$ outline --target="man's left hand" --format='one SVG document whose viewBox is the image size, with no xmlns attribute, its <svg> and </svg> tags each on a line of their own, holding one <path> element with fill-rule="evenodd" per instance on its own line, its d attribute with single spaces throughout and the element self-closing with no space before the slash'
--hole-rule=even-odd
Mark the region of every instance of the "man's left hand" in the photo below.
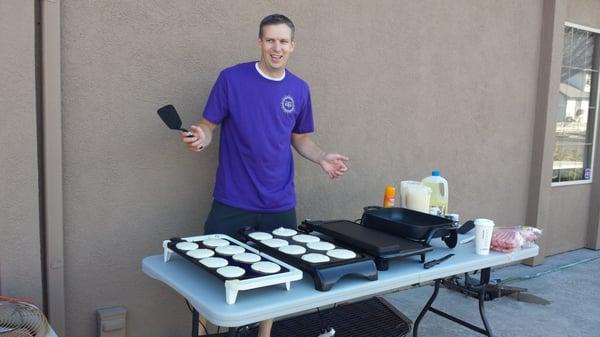
<svg viewBox="0 0 600 337">
<path fill-rule="evenodd" d="M 348 170 L 346 163 L 349 159 L 349 158 L 339 154 L 335 153 L 329 153 L 324 155 L 319 163 L 321 167 L 330 178 L 333 179 L 340 177 Z"/>
</svg>

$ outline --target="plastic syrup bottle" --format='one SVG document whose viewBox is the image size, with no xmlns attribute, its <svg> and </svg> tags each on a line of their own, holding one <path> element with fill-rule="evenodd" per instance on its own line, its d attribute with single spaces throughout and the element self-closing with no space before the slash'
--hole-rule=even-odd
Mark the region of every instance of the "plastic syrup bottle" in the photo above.
<svg viewBox="0 0 600 337">
<path fill-rule="evenodd" d="M 430 199 L 430 207 L 437 207 L 441 210 L 442 216 L 445 215 L 448 210 L 448 183 L 446 179 L 440 176 L 440 170 L 433 170 L 432 175 L 423 179 L 422 182 L 425 185 L 431 188 L 432 191 Z"/>
<path fill-rule="evenodd" d="M 395 200 L 396 190 L 394 186 L 390 185 L 387 185 L 385 189 L 383 204 L 383 207 L 386 208 L 394 207 L 395 205 Z"/>
</svg>

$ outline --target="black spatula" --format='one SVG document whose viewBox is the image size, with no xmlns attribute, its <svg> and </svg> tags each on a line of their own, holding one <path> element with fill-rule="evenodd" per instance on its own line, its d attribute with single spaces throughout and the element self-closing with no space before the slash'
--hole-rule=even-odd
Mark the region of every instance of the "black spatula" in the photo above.
<svg viewBox="0 0 600 337">
<path fill-rule="evenodd" d="M 157 111 L 158 114 L 163 121 L 170 129 L 175 130 L 179 130 L 188 133 L 188 137 L 193 135 L 186 129 L 181 127 L 182 122 L 174 106 L 169 104 L 162 107 Z"/>
</svg>

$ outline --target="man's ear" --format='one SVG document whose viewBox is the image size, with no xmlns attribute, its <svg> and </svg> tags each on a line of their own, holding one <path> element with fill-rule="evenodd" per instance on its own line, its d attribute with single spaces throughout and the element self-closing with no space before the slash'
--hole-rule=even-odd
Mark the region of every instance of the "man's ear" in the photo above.
<svg viewBox="0 0 600 337">
<path fill-rule="evenodd" d="M 295 40 L 292 40 L 290 46 L 290 52 L 293 52 L 295 47 Z"/>
</svg>

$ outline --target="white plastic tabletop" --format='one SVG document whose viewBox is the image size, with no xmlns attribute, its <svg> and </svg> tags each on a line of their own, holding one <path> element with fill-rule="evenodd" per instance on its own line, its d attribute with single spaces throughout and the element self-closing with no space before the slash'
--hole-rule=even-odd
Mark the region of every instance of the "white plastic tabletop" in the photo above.
<svg viewBox="0 0 600 337">
<path fill-rule="evenodd" d="M 360 277 L 345 277 L 336 283 L 331 290 L 324 292 L 315 290 L 312 278 L 304 272 L 303 280 L 292 282 L 290 291 L 286 291 L 284 286 L 280 285 L 240 292 L 236 303 L 231 305 L 225 302 L 225 288 L 222 281 L 200 268 L 177 256 L 165 264 L 162 254 L 143 258 L 142 269 L 147 275 L 168 285 L 189 301 L 200 314 L 214 324 L 225 327 L 236 327 L 303 311 L 327 305 L 386 292 L 403 287 L 480 269 L 498 266 L 536 256 L 539 251 L 537 246 L 508 254 L 492 252 L 487 256 L 476 255 L 473 242 L 450 249 L 438 239 L 431 242 L 435 249 L 426 256 L 427 261 L 441 257 L 449 253 L 455 253 L 453 257 L 429 269 L 424 269 L 417 256 L 407 258 L 390 260 L 388 271 L 379 271 L 379 280 L 370 281 Z"/>
</svg>

